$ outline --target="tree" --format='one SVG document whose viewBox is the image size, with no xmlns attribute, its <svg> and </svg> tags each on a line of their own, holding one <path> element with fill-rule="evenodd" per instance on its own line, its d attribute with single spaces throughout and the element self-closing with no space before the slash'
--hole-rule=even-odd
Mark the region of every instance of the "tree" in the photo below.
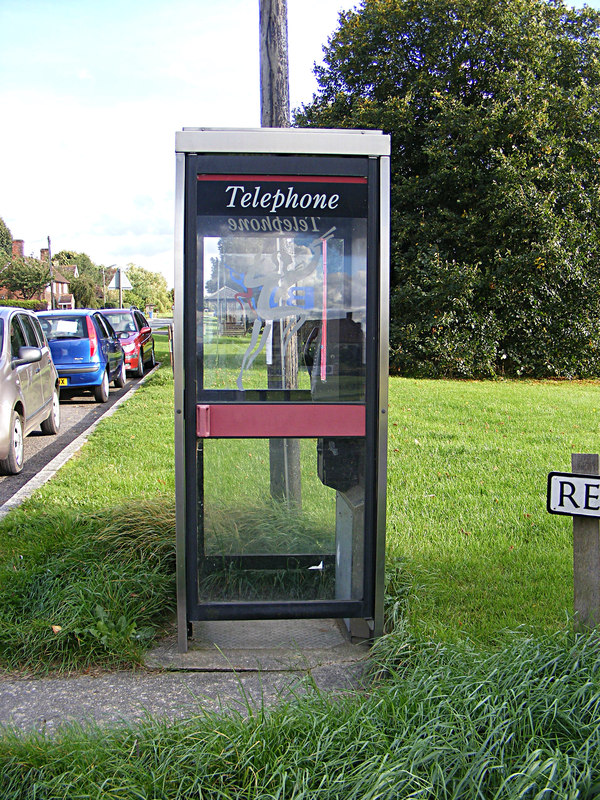
<svg viewBox="0 0 600 800">
<path fill-rule="evenodd" d="M 316 69 L 320 93 L 296 114 L 295 124 L 325 127 L 380 128 L 392 134 L 392 229 L 391 364 L 403 374 L 485 376 L 498 374 L 584 376 L 600 373 L 600 171 L 600 14 L 588 8 L 573 10 L 559 0 L 504 0 L 482 3 L 471 0 L 364 0 L 358 10 L 341 13 L 339 27 L 325 47 L 325 64 Z"/>
<path fill-rule="evenodd" d="M 0 220 L 0 261 L 5 256 L 12 257 L 12 234 L 1 217 Z"/>
<path fill-rule="evenodd" d="M 83 277 L 71 278 L 69 286 L 75 302 L 75 306 L 79 308 L 89 308 L 95 306 L 97 297 L 97 288 L 95 283 L 88 275 Z"/>
<path fill-rule="evenodd" d="M 148 305 L 154 305 L 160 314 L 170 310 L 171 306 L 166 279 L 162 274 L 150 271 L 130 263 L 125 272 L 133 288 L 124 292 L 124 302 L 143 309 Z"/>
<path fill-rule="evenodd" d="M 50 282 L 50 273 L 47 262 L 43 262 L 33 258 L 20 258 L 15 258 L 0 271 L 0 284 L 8 289 L 11 293 L 20 294 L 27 300 L 31 299 L 36 295 L 43 291 Z"/>
<path fill-rule="evenodd" d="M 77 265 L 80 278 L 86 277 L 91 279 L 95 285 L 102 287 L 102 267 L 96 265 L 86 253 L 80 253 L 73 251 L 67 251 L 63 250 L 52 256 L 53 262 L 58 262 L 59 267 L 64 266 Z"/>
</svg>

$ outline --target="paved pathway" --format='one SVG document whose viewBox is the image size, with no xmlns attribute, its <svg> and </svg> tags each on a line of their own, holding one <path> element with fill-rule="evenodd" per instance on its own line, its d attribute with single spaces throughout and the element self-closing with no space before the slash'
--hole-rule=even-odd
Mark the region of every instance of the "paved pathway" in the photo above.
<svg viewBox="0 0 600 800">
<path fill-rule="evenodd" d="M 361 690 L 367 652 L 364 645 L 350 645 L 337 620 L 301 620 L 194 624 L 195 636 L 186 655 L 177 653 L 173 636 L 148 654 L 149 669 L 60 677 L 22 679 L 5 676 L 0 679 L 0 725 L 24 732 L 38 731 L 55 732 L 64 723 L 111 725 L 135 722 L 151 716 L 172 720 L 200 715 L 205 711 L 249 713 L 249 709 L 265 707 L 317 690 L 333 695 Z"/>
<path fill-rule="evenodd" d="M 295 672 L 246 672 L 238 674 L 231 672 L 118 672 L 89 676 L 16 680 L 5 678 L 0 680 L 0 724 L 23 732 L 40 731 L 54 732 L 67 722 L 113 725 L 125 722 L 134 723 L 149 716 L 173 719 L 196 716 L 205 711 L 248 713 L 248 707 L 258 708 L 263 704 L 267 706 L 312 690 L 315 685 L 322 691 L 346 691 L 355 688 L 357 675 L 337 667 L 327 666 L 313 670 L 311 674 Z"/>
</svg>

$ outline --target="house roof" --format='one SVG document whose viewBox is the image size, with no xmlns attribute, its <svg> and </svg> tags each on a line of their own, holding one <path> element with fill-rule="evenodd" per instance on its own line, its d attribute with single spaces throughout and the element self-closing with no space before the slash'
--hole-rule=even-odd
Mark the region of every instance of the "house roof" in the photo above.
<svg viewBox="0 0 600 800">
<path fill-rule="evenodd" d="M 61 273 L 69 278 L 75 277 L 79 277 L 79 273 L 77 264 L 72 264 L 70 265 L 61 265 L 60 269 Z"/>
<path fill-rule="evenodd" d="M 53 269 L 52 273 L 52 277 L 54 282 L 69 283 L 73 277 L 73 274 L 67 277 L 61 272 L 55 269 Z"/>
<path fill-rule="evenodd" d="M 205 295 L 205 299 L 209 300 L 228 299 L 234 299 L 238 293 L 237 291 L 227 286 L 223 286 L 218 290 L 214 293 Z"/>
</svg>

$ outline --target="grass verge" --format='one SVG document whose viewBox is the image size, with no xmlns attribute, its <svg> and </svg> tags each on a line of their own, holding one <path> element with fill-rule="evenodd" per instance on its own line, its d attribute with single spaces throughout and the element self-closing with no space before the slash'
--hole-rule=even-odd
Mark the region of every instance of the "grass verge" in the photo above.
<svg viewBox="0 0 600 800">
<path fill-rule="evenodd" d="M 166 364 L 107 420 L 102 421 L 83 449 L 48 483 L 0 523 L 0 669 L 36 672 L 122 666 L 138 663 L 149 641 L 167 620 L 175 605 L 174 522 L 175 513 L 172 380 L 166 342 L 157 337 L 157 356 Z"/>
<path fill-rule="evenodd" d="M 503 800 L 545 798 L 590 800 L 600 797 L 600 642 L 597 634 L 573 635 L 566 621 L 572 609 L 572 556 L 570 522 L 545 513 L 545 478 L 550 469 L 569 470 L 570 452 L 597 452 L 599 404 L 597 383 L 475 383 L 393 380 L 390 389 L 387 610 L 392 632 L 375 647 L 376 674 L 367 694 L 335 699 L 314 693 L 271 710 L 247 708 L 247 715 L 217 716 L 198 711 L 198 717 L 173 724 L 157 720 L 109 730 L 68 726 L 52 738 L 5 733 L 0 739 L 0 795 L 4 798 L 244 798 L 427 798 L 431 800 Z M 35 496 L 0 524 L 0 657 L 4 668 L 63 669 L 134 664 L 174 605 L 172 389 L 168 368 L 161 371 L 91 437 L 87 447 Z"/>
<path fill-rule="evenodd" d="M 506 800 L 545 798 L 590 800 L 599 796 L 598 769 L 600 759 L 599 690 L 600 651 L 598 637 L 562 634 L 535 638 L 516 637 L 495 652 L 482 652 L 462 643 L 424 643 L 399 631 L 381 642 L 378 655 L 386 677 L 375 683 L 368 695 L 334 700 L 315 693 L 269 710 L 247 708 L 247 715 L 219 716 L 199 711 L 197 718 L 174 723 L 155 721 L 110 730 L 67 727 L 53 739 L 38 735 L 27 738 L 9 734 L 0 739 L 0 794 L 7 800 L 35 797 L 62 798 L 169 798 L 290 798 L 311 800 L 425 798 L 432 800 Z"/>
<path fill-rule="evenodd" d="M 598 382 L 472 382 L 391 380 L 390 397 L 387 552 L 390 574 L 404 573 L 401 583 L 413 586 L 410 607 L 411 627 L 425 636 L 446 639 L 466 635 L 486 643 L 497 641 L 502 632 L 529 625 L 530 630 L 551 632 L 565 626 L 573 610 L 572 522 L 546 513 L 546 479 L 550 470 L 570 471 L 571 452 L 598 452 L 600 398 Z"/>
<path fill-rule="evenodd" d="M 388 527 L 388 610 L 391 616 L 408 615 L 411 632 L 424 638 L 450 641 L 467 636 L 484 644 L 498 643 L 505 632 L 525 627 L 536 633 L 564 629 L 572 612 L 572 549 L 570 520 L 546 514 L 545 506 L 546 474 L 553 469 L 569 471 L 570 452 L 596 452 L 600 406 L 597 382 L 465 382 L 390 380 Z M 0 667 L 4 669 L 64 670 L 137 663 L 154 632 L 164 625 L 174 606 L 174 468 L 172 376 L 166 365 L 92 435 L 84 449 L 24 505 L 0 522 Z M 168 363 L 166 342 L 158 342 L 158 354 Z"/>
<path fill-rule="evenodd" d="M 36 535 L 35 546 L 7 560 L 0 568 L 1 623 L 0 628 L 0 658 L 3 668 L 41 672 L 52 670 L 66 671 L 96 666 L 112 667 L 127 666 L 140 661 L 146 646 L 174 607 L 174 578 L 175 564 L 173 540 L 174 504 L 170 498 L 142 501 L 138 506 L 126 505 L 91 514 L 61 510 L 41 514 L 21 527 L 20 534 Z"/>
</svg>

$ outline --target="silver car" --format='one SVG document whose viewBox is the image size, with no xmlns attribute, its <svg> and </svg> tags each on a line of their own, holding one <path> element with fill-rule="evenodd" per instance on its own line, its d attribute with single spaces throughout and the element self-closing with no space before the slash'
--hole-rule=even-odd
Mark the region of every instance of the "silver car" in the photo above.
<svg viewBox="0 0 600 800">
<path fill-rule="evenodd" d="M 0 471 L 9 474 L 17 474 L 22 470 L 24 458 L 24 437 L 40 426 L 44 434 L 57 434 L 60 426 L 60 412 L 58 375 L 52 359 L 49 347 L 38 320 L 32 312 L 21 308 L 0 307 Z"/>
</svg>

